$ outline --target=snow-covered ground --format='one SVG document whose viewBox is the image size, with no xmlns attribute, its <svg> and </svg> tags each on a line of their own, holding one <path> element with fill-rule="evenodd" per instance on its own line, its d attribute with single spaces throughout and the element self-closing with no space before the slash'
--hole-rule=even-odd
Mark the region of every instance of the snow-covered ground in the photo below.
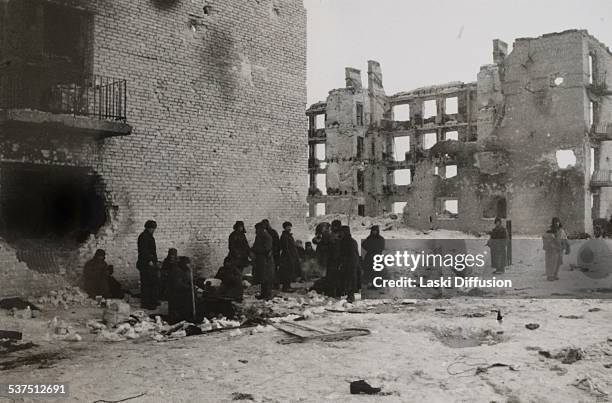
<svg viewBox="0 0 612 403">
<path fill-rule="evenodd" d="M 338 341 L 307 341 L 302 343 L 280 344 L 288 335 L 270 326 L 223 331 L 188 337 L 155 339 L 146 333 L 135 339 L 117 342 L 100 341 L 86 322 L 102 319 L 103 309 L 77 300 L 64 306 L 45 303 L 39 317 L 31 319 L 17 319 L 0 310 L 0 329 L 23 330 L 24 341 L 33 341 L 38 346 L 0 356 L 0 382 L 67 382 L 70 386 L 70 397 L 59 401 L 114 401 L 145 394 L 129 402 L 226 402 L 240 400 L 264 402 L 606 402 L 612 392 L 612 304 L 606 299 L 568 299 L 573 292 L 560 291 L 566 299 L 537 299 L 531 297 L 584 284 L 584 274 L 569 270 L 568 264 L 575 256 L 568 256 L 558 282 L 545 282 L 542 253 L 535 247 L 515 249 L 514 264 L 505 275 L 517 281 L 504 299 L 459 296 L 445 299 L 410 299 L 359 300 L 353 305 L 304 291 L 284 295 L 266 304 L 253 298 L 254 289 L 249 289 L 247 301 L 254 311 L 291 320 L 300 316 L 306 319 L 297 323 L 329 331 L 350 328 L 367 328 L 371 334 Z M 382 234 L 388 239 L 423 237 L 466 238 L 465 234 L 448 231 L 424 234 L 407 228 L 390 228 Z M 82 337 L 82 341 L 64 341 L 50 333 L 49 323 L 56 317 L 66 322 Z M 349 395 L 349 382 L 360 379 L 382 388 L 382 394 L 374 396 Z M 367 236 L 368 226 L 360 223 L 352 228 L 355 237 Z M 598 296 L 606 297 L 605 286 L 596 281 L 586 286 L 602 291 Z M 497 320 L 499 310 L 503 320 Z"/>
</svg>

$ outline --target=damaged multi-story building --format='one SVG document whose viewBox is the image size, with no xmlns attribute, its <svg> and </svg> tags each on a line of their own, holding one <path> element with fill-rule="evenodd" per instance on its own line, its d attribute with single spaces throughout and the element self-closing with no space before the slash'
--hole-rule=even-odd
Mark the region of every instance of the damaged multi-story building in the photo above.
<svg viewBox="0 0 612 403">
<path fill-rule="evenodd" d="M 585 30 L 570 30 L 534 38 L 516 38 L 511 52 L 502 40 L 493 40 L 493 63 L 481 67 L 474 83 L 457 82 L 420 88 L 392 95 L 385 95 L 380 64 L 374 61 L 368 63 L 368 88 L 363 87 L 359 70 L 346 68 L 346 88 L 331 90 L 326 101 L 312 105 L 306 112 L 309 118 L 310 172 L 309 206 L 311 215 L 334 213 L 375 216 L 388 212 L 402 213 L 406 224 L 419 228 L 442 228 L 481 232 L 491 228 L 495 216 L 511 220 L 515 233 L 538 234 L 546 230 L 553 216 L 559 216 L 569 233 L 591 233 L 594 218 L 609 218 L 612 213 L 612 52 Z"/>
<path fill-rule="evenodd" d="M 301 0 L 112 0 L 5 0 L 0 2 L 0 255 L 0 295 L 34 293 L 59 284 L 72 273 L 78 273 L 97 247 L 105 249 L 119 279 L 136 279 L 136 239 L 147 219 L 157 220 L 157 252 L 161 259 L 172 246 L 210 272 L 218 267 L 227 253 L 227 238 L 236 220 L 245 220 L 249 237 L 253 238 L 253 224 L 266 217 L 277 227 L 285 220 L 293 221 L 298 230 L 304 225 L 306 198 L 303 179 L 307 162 L 305 109 L 306 105 L 306 13 Z"/>
</svg>

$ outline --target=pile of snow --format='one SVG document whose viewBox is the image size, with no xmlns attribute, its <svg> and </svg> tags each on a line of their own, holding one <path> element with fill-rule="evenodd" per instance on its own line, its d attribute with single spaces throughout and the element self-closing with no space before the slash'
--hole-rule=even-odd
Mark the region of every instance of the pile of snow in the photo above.
<svg viewBox="0 0 612 403">
<path fill-rule="evenodd" d="M 64 287 L 66 288 L 51 291 L 46 295 L 38 298 L 38 304 L 56 307 L 60 307 L 66 309 L 71 305 L 96 305 L 97 303 L 95 300 L 89 299 L 87 294 L 78 287 Z"/>
</svg>

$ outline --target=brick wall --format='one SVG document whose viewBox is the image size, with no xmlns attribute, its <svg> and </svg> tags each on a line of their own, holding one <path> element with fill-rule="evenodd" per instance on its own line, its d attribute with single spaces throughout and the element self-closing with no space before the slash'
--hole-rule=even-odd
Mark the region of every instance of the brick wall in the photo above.
<svg viewBox="0 0 612 403">
<path fill-rule="evenodd" d="M 107 248 L 107 260 L 114 263 L 118 277 L 135 279 L 136 239 L 147 219 L 157 219 L 158 253 L 162 258 L 168 248 L 176 247 L 210 271 L 217 268 L 227 251 L 227 237 L 235 220 L 245 220 L 252 241 L 255 222 L 267 217 L 277 229 L 284 220 L 292 220 L 297 234 L 303 232 L 306 209 L 306 190 L 303 185 L 307 162 L 307 130 L 304 115 L 306 96 L 306 16 L 301 0 L 266 0 L 256 1 L 232 0 L 200 1 L 127 0 L 104 2 L 90 0 L 70 2 L 90 11 L 93 16 L 92 73 L 127 79 L 127 118 L 133 130 L 130 136 L 100 140 L 77 136 L 49 138 L 39 136 L 25 139 L 14 133 L 4 131 L 1 149 L 2 160 L 33 161 L 44 164 L 57 163 L 90 167 L 104 179 L 111 218 L 110 223 L 82 247 L 79 264 L 98 247 Z M 50 153 L 41 153 L 41 148 L 50 149 Z"/>
</svg>

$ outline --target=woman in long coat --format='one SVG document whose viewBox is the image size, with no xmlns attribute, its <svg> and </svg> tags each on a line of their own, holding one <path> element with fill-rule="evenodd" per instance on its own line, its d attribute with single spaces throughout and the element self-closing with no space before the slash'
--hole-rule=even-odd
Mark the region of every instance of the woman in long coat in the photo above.
<svg viewBox="0 0 612 403">
<path fill-rule="evenodd" d="M 563 262 L 563 252 L 568 255 L 570 252 L 570 248 L 567 236 L 558 217 L 553 217 L 551 225 L 548 231 L 543 236 L 543 248 L 545 251 L 545 257 L 546 275 L 548 281 L 554 281 L 559 279 L 558 274 L 559 269 Z"/>
<path fill-rule="evenodd" d="M 491 265 L 495 270 L 494 274 L 503 274 L 507 265 L 507 238 L 508 238 L 506 229 L 502 226 L 502 222 L 501 218 L 497 217 L 495 219 L 495 226 L 490 233 L 490 238 L 487 244 L 491 251 Z"/>
</svg>

